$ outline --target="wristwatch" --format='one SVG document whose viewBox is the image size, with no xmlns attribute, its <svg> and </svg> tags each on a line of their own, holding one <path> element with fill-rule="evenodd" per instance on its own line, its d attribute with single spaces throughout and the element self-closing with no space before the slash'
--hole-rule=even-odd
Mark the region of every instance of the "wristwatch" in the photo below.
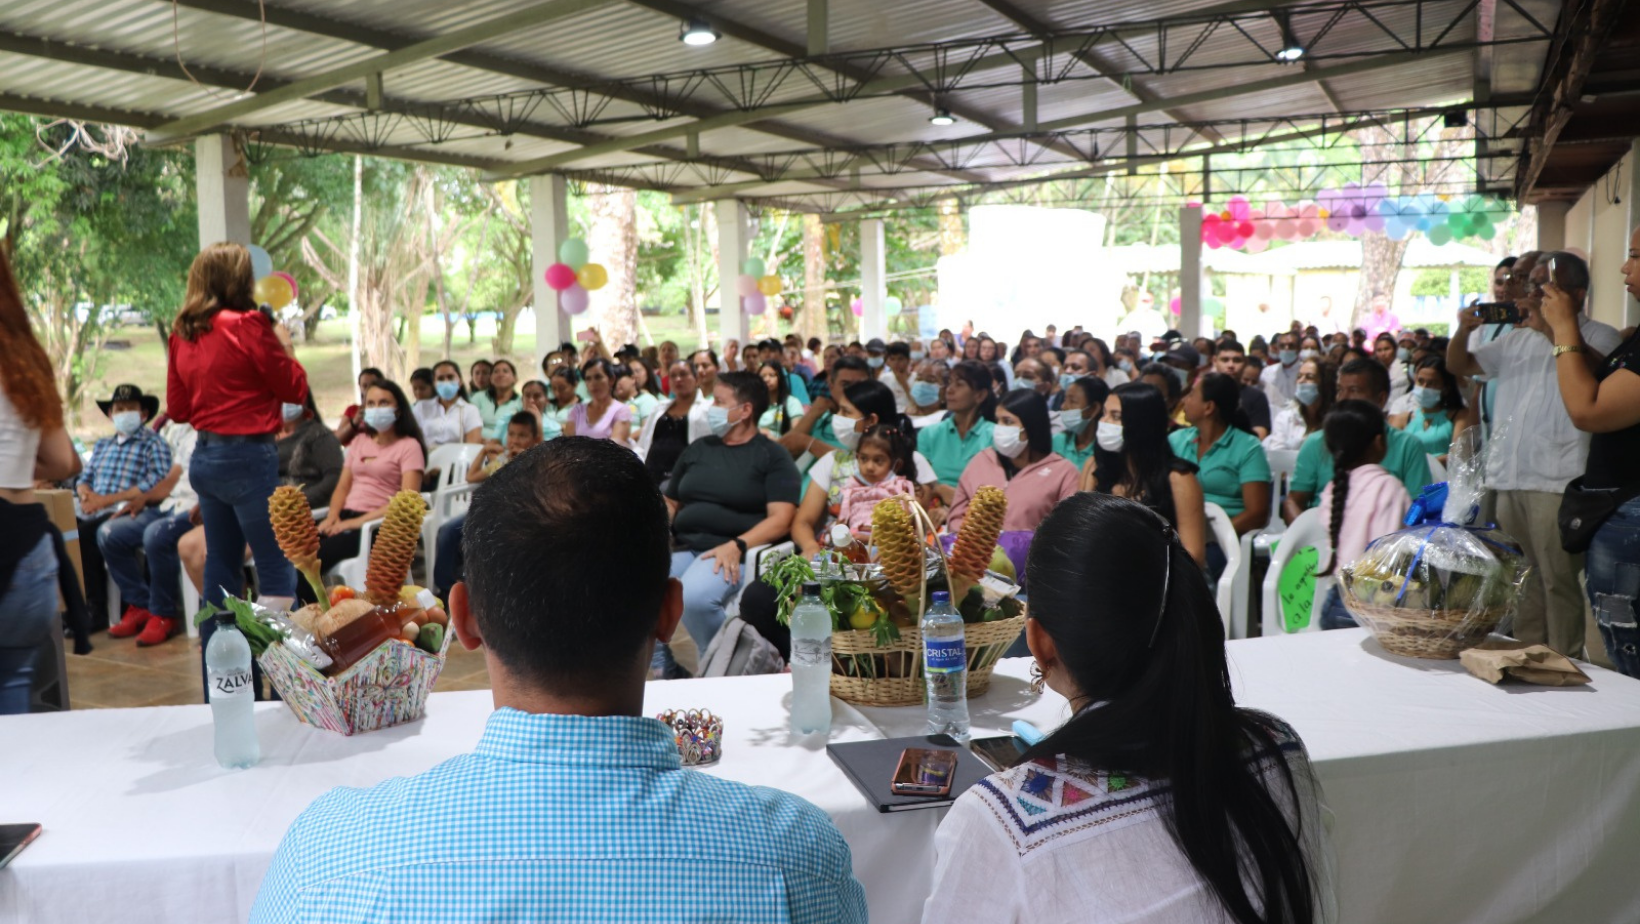
<svg viewBox="0 0 1640 924">
<path fill-rule="evenodd" d="M 1557 358 L 1564 353 L 1580 353 L 1584 352 L 1584 347 L 1579 344 L 1572 344 L 1568 345 L 1558 345 L 1553 348 L 1552 357 Z"/>
<path fill-rule="evenodd" d="M 734 537 L 731 541 L 735 544 L 739 551 L 744 557 L 748 550 L 747 544 L 741 537 Z"/>
</svg>

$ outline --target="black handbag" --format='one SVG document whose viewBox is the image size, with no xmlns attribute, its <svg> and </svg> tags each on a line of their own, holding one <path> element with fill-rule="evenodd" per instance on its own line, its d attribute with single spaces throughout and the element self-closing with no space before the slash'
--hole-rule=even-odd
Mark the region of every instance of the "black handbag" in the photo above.
<svg viewBox="0 0 1640 924">
<path fill-rule="evenodd" d="M 1609 517 L 1623 504 L 1636 495 L 1635 488 L 1585 488 L 1582 476 L 1567 484 L 1558 513 L 1558 522 L 1563 550 L 1575 554 L 1583 553 L 1589 548 L 1594 535 Z"/>
</svg>

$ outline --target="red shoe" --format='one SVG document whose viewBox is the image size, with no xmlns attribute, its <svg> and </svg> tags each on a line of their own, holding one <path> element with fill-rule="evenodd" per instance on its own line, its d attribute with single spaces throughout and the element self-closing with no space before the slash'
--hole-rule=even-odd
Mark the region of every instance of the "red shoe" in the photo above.
<svg viewBox="0 0 1640 924">
<path fill-rule="evenodd" d="M 137 646 L 142 647 L 156 645 L 164 642 L 177 633 L 178 629 L 178 620 L 150 614 L 152 616 L 137 639 Z"/>
<path fill-rule="evenodd" d="M 116 638 L 124 638 L 136 635 L 143 630 L 146 624 L 155 617 L 152 613 L 145 609 L 128 604 L 119 623 L 108 628 L 108 636 Z"/>
</svg>

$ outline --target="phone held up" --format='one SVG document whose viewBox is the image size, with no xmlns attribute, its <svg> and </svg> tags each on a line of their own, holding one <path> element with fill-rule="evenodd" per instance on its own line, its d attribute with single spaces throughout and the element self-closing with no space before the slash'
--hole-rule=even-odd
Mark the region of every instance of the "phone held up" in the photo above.
<svg viewBox="0 0 1640 924">
<path fill-rule="evenodd" d="M 1477 304 L 1474 308 L 1480 321 L 1487 324 L 1520 324 L 1522 319 L 1518 306 L 1512 302 L 1491 302 Z"/>
</svg>

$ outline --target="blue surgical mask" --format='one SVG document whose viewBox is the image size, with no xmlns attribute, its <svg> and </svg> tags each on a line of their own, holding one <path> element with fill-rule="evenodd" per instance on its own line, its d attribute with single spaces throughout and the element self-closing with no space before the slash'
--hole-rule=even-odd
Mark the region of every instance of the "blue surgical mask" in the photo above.
<svg viewBox="0 0 1640 924">
<path fill-rule="evenodd" d="M 446 401 L 450 401 L 456 398 L 460 392 L 460 383 L 452 381 L 444 380 L 435 383 L 435 391 L 440 400 Z"/>
<path fill-rule="evenodd" d="M 729 409 L 714 405 L 708 408 L 706 417 L 710 429 L 713 435 L 721 438 L 731 430 L 733 425 L 729 418 Z"/>
<path fill-rule="evenodd" d="M 918 350 L 912 350 L 910 353 L 910 359 L 914 362 L 918 362 L 924 359 L 925 355 L 924 351 Z"/>
<path fill-rule="evenodd" d="M 393 427 L 397 417 L 397 409 L 390 407 L 373 407 L 364 409 L 363 415 L 366 426 L 377 432 L 383 432 Z"/>
<path fill-rule="evenodd" d="M 1410 361 L 1412 354 L 1410 349 L 1405 347 L 1397 347 L 1397 359 L 1401 362 L 1405 363 Z"/>
<path fill-rule="evenodd" d="M 1076 375 L 1066 372 L 1059 375 L 1059 384 L 1062 389 L 1068 389 L 1079 379 Z"/>
<path fill-rule="evenodd" d="M 867 363 L 870 368 L 875 369 L 879 369 L 883 367 L 885 362 L 883 357 L 874 355 L 867 358 Z"/>
<path fill-rule="evenodd" d="M 1123 372 L 1131 374 L 1134 370 L 1134 364 L 1129 360 L 1123 359 L 1118 362 L 1118 366 Z"/>
<path fill-rule="evenodd" d="M 1295 397 L 1303 406 L 1312 406 L 1319 398 L 1319 384 L 1312 382 L 1300 382 L 1295 387 Z"/>
<path fill-rule="evenodd" d="M 118 433 L 125 436 L 131 436 L 142 426 L 142 418 L 140 412 L 134 411 L 122 411 L 112 415 L 113 424 Z"/>
<path fill-rule="evenodd" d="M 1297 350 L 1285 349 L 1278 351 L 1278 358 L 1282 365 L 1286 366 L 1290 366 L 1298 361 L 1299 355 Z"/>
<path fill-rule="evenodd" d="M 919 380 L 912 383 L 910 394 L 911 400 L 920 407 L 927 407 L 938 405 L 941 387 L 936 383 Z"/>
<path fill-rule="evenodd" d="M 1415 386 L 1412 391 L 1419 406 L 1425 410 L 1430 410 L 1439 406 L 1442 399 L 1442 393 L 1439 389 L 1429 388 L 1421 386 Z"/>
<path fill-rule="evenodd" d="M 1076 410 L 1074 411 L 1066 411 L 1062 414 L 1061 421 L 1064 431 L 1073 436 L 1078 436 L 1084 432 L 1092 418 L 1084 415 L 1085 410 Z"/>
<path fill-rule="evenodd" d="M 305 409 L 304 405 L 287 403 L 282 403 L 282 416 L 285 421 L 293 421 L 303 416 Z"/>
<path fill-rule="evenodd" d="M 1303 349 L 1299 351 L 1299 358 L 1306 360 L 1315 359 L 1320 355 L 1318 350 L 1312 349 Z"/>
</svg>

